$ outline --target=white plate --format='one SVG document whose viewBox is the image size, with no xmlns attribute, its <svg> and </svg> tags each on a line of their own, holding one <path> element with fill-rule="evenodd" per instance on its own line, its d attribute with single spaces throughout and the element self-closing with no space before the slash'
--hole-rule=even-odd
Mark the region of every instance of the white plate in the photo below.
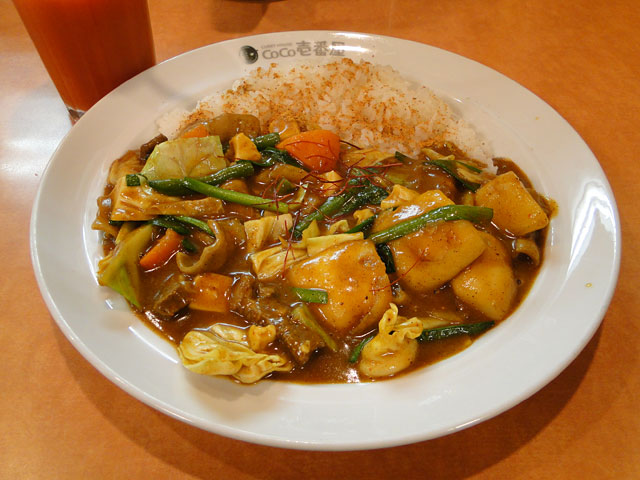
<svg viewBox="0 0 640 480">
<path fill-rule="evenodd" d="M 363 449 L 399 445 L 437 437 L 479 423 L 519 403 L 548 383 L 576 357 L 597 329 L 611 299 L 618 273 L 620 256 L 619 220 L 611 189 L 595 157 L 574 130 L 544 102 L 505 76 L 468 59 L 422 44 L 387 37 L 343 32 L 310 31 L 277 33 L 237 39 L 201 48 L 163 63 L 135 77 L 104 98 L 76 124 L 58 148 L 44 174 L 34 206 L 31 224 L 32 260 L 42 294 L 59 327 L 81 354 L 109 379 L 140 400 L 176 418 L 218 434 L 257 443 L 290 448 L 332 450 Z M 176 107 L 194 108 L 196 99 L 225 87 L 253 68 L 276 61 L 289 64 L 310 58 L 321 59 L 323 52 L 328 60 L 344 56 L 391 65 L 409 78 L 432 87 L 488 139 L 495 154 L 513 158 L 527 171 L 538 190 L 558 201 L 559 213 L 552 221 L 544 267 L 525 302 L 510 319 L 475 342 L 468 350 L 435 365 L 391 381 L 370 384 L 316 385 L 310 386 L 264 381 L 254 386 L 239 386 L 227 380 L 193 375 L 180 366 L 173 348 L 139 322 L 117 295 L 97 285 L 95 271 L 100 252 L 99 235 L 90 229 L 109 164 L 129 148 L 135 148 L 156 134 L 155 119 Z M 259 57 L 255 63 L 248 63 L 251 57 L 244 46 L 253 46 Z"/>
</svg>

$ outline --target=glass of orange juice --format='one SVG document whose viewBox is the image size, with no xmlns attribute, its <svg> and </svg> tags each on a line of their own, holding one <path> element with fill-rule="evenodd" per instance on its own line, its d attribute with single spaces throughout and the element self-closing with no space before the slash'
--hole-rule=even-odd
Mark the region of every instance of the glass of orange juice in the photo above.
<svg viewBox="0 0 640 480">
<path fill-rule="evenodd" d="M 147 0 L 13 0 L 26 28 L 46 68 L 68 110 L 73 122 L 101 98 L 123 82 L 155 64 L 155 56 Z"/>
</svg>

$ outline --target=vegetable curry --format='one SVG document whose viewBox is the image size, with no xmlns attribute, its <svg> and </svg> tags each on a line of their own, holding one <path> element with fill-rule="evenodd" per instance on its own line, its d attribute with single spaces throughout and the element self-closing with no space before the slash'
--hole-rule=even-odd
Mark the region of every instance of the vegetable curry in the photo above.
<svg viewBox="0 0 640 480">
<path fill-rule="evenodd" d="M 454 145 L 436 141 L 412 156 L 349 144 L 328 130 L 307 129 L 289 118 L 263 126 L 251 115 L 226 114 L 188 126 L 176 139 L 159 136 L 112 163 L 93 227 L 104 232 L 104 257 L 99 264 L 98 281 L 123 295 L 137 315 L 174 344 L 184 366 L 197 373 L 228 376 L 242 383 L 252 383 L 266 377 L 301 382 L 353 382 L 386 379 L 442 359 L 466 348 L 475 338 L 509 316 L 524 298 L 539 270 L 552 203 L 537 193 L 523 172 L 512 161 L 495 158 L 491 167 L 468 157 Z"/>
</svg>

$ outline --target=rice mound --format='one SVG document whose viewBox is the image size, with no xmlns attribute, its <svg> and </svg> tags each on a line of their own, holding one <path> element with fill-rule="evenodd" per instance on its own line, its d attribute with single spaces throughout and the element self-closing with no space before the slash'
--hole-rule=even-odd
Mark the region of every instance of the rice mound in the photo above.
<svg viewBox="0 0 640 480">
<path fill-rule="evenodd" d="M 290 69 L 273 63 L 268 69 L 258 68 L 234 84 L 231 89 L 206 97 L 200 101 L 192 112 L 174 111 L 162 117 L 158 122 L 159 130 L 169 138 L 175 137 L 179 131 L 196 121 L 214 117 L 222 113 L 252 114 L 259 118 L 263 129 L 267 128 L 272 119 L 284 117 L 293 118 L 308 129 L 319 128 L 333 131 L 346 141 L 361 147 L 375 147 L 383 151 L 393 152 L 397 150 L 412 155 L 416 155 L 423 146 L 439 141 L 453 142 L 471 157 L 486 162 L 489 158 L 486 145 L 476 132 L 460 118 L 456 118 L 448 105 L 427 87 L 413 85 L 389 66 L 381 66 L 363 61 L 356 63 L 348 58 L 333 63 L 321 64 L 300 64 Z"/>
</svg>

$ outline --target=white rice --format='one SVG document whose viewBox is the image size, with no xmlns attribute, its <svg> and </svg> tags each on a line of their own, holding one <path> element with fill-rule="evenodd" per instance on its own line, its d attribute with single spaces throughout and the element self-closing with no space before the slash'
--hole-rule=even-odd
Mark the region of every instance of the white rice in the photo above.
<svg viewBox="0 0 640 480">
<path fill-rule="evenodd" d="M 456 118 L 448 105 L 427 87 L 414 85 L 390 67 L 344 59 L 339 61 L 322 65 L 314 64 L 302 64 L 290 69 L 273 64 L 267 69 L 259 68 L 235 83 L 231 89 L 207 97 L 200 101 L 194 111 L 177 110 L 163 116 L 158 122 L 159 130 L 169 138 L 173 138 L 186 126 L 198 120 L 214 117 L 222 113 L 252 114 L 258 117 L 265 132 L 271 120 L 285 116 L 292 117 L 307 129 L 320 128 L 333 131 L 342 139 L 361 147 L 373 147 L 392 153 L 397 150 L 413 156 L 424 146 L 436 141 L 453 142 L 471 157 L 486 162 L 491 158 L 486 144 L 473 129 L 460 118 Z"/>
</svg>

